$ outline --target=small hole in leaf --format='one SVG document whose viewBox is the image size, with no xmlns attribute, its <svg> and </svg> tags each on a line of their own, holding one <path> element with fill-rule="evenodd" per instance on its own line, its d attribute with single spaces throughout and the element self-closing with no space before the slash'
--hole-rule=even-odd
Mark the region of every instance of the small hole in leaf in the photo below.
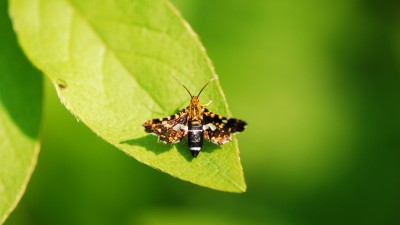
<svg viewBox="0 0 400 225">
<path fill-rule="evenodd" d="M 59 89 L 62 89 L 60 90 L 67 88 L 67 84 L 64 80 L 60 79 L 59 78 L 56 82 Z"/>
</svg>

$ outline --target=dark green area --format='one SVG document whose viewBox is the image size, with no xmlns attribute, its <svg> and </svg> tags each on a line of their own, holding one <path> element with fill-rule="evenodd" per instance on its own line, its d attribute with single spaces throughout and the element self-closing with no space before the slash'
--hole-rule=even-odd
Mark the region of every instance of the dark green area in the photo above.
<svg viewBox="0 0 400 225">
<path fill-rule="evenodd" d="M 25 134 L 33 138 L 37 138 L 40 124 L 40 120 L 36 119 L 41 117 L 43 92 L 42 77 L 38 71 L 34 69 L 23 53 L 17 42 L 16 35 L 12 32 L 12 27 L 11 22 L 7 14 L 7 1 L 1 1 L 0 4 L 0 86 L 0 97 L 1 103 L 18 126 Z"/>
<path fill-rule="evenodd" d="M 63 108 L 51 87 L 47 86 L 46 118 L 43 136 L 43 148 L 37 169 L 24 199 L 6 224 L 234 224 L 399 224 L 400 191 L 400 102 L 400 4 L 396 1 L 337 1 L 333 2 L 303 1 L 272 2 L 268 1 L 175 1 L 184 15 L 200 36 L 216 67 L 233 115 L 248 122 L 248 129 L 238 137 L 249 191 L 243 194 L 222 193 L 193 185 L 168 176 L 135 161 L 105 143 Z"/>
</svg>

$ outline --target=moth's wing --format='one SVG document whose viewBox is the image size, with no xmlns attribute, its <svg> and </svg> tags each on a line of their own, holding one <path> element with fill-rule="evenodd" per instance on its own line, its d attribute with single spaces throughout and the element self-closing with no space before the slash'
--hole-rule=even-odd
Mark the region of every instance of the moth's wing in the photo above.
<svg viewBox="0 0 400 225">
<path fill-rule="evenodd" d="M 158 136 L 158 140 L 168 144 L 176 143 L 181 141 L 187 133 L 187 115 L 186 108 L 178 113 L 168 117 L 164 118 L 149 120 L 143 123 L 146 132 L 153 134 Z"/>
<path fill-rule="evenodd" d="M 244 131 L 246 124 L 244 121 L 232 118 L 228 118 L 220 116 L 209 111 L 205 109 L 203 114 L 204 126 L 204 138 L 216 144 L 221 145 L 231 140 L 231 134 Z"/>
</svg>

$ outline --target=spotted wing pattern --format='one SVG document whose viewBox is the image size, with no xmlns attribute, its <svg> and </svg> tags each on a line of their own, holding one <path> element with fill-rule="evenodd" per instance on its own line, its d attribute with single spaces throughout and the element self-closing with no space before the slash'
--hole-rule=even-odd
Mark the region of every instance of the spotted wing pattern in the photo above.
<svg viewBox="0 0 400 225">
<path fill-rule="evenodd" d="M 153 134 L 158 136 L 158 140 L 168 144 L 176 143 L 181 141 L 187 134 L 187 129 L 185 131 L 185 127 L 187 128 L 187 113 L 185 109 L 174 115 L 164 118 L 149 120 L 143 123 L 146 132 Z"/>
<path fill-rule="evenodd" d="M 231 134 L 244 131 L 246 124 L 244 121 L 232 118 L 228 118 L 220 116 L 211 112 L 204 108 L 203 119 L 205 127 L 204 134 L 204 138 L 216 144 L 221 145 L 231 140 Z"/>
</svg>

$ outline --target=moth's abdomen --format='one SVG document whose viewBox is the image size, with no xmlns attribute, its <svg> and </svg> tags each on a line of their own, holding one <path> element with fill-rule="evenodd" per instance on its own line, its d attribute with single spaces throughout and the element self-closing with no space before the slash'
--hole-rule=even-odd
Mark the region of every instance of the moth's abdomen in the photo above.
<svg viewBox="0 0 400 225">
<path fill-rule="evenodd" d="M 190 121 L 188 125 L 188 143 L 191 153 L 193 157 L 197 157 L 202 147 L 203 141 L 203 136 L 204 130 L 203 132 L 203 127 L 200 121 Z"/>
</svg>

